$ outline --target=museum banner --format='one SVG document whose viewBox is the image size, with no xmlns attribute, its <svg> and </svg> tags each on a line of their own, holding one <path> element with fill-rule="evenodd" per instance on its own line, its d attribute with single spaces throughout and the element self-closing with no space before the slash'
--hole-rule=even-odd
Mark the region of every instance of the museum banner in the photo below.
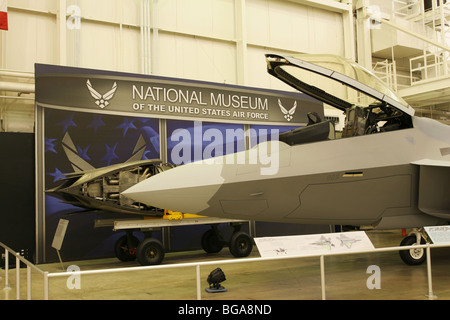
<svg viewBox="0 0 450 320">
<path fill-rule="evenodd" d="M 36 101 L 40 106 L 81 111 L 143 117 L 242 123 L 252 123 L 272 125 L 302 125 L 307 123 L 307 113 L 315 112 L 323 118 L 323 104 L 318 101 L 300 93 L 271 90 L 207 82 L 146 75 L 132 74 L 40 64 L 35 64 L 36 88 Z"/>
</svg>

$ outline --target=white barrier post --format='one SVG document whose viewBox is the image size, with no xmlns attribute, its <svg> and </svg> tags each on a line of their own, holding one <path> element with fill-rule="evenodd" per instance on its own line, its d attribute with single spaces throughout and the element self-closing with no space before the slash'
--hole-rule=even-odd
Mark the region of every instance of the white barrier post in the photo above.
<svg viewBox="0 0 450 320">
<path fill-rule="evenodd" d="M 196 268 L 196 275 L 197 291 L 197 300 L 201 300 L 201 287 L 200 270 L 200 265 L 197 265 Z"/>
<path fill-rule="evenodd" d="M 31 300 L 31 291 L 32 287 L 31 278 L 31 268 L 28 264 L 27 266 L 27 300 Z"/>
<path fill-rule="evenodd" d="M 5 247 L 5 285 L 4 290 L 10 290 L 9 281 L 9 252 Z"/>
<path fill-rule="evenodd" d="M 49 300 L 49 283 L 48 272 L 44 272 L 43 278 L 44 282 L 44 300 Z"/>
<path fill-rule="evenodd" d="M 16 300 L 20 300 L 20 261 L 18 257 L 18 255 L 20 254 L 16 253 Z"/>
<path fill-rule="evenodd" d="M 428 242 L 426 249 L 427 268 L 428 282 L 428 295 L 427 295 L 430 300 L 435 299 L 438 297 L 433 294 L 432 284 L 432 280 L 431 261 L 431 254 L 430 245 Z"/>
<path fill-rule="evenodd" d="M 325 278 L 324 261 L 324 256 L 322 255 L 320 256 L 320 260 L 321 278 L 321 282 L 322 296 L 322 300 L 326 300 L 325 285 Z"/>
</svg>

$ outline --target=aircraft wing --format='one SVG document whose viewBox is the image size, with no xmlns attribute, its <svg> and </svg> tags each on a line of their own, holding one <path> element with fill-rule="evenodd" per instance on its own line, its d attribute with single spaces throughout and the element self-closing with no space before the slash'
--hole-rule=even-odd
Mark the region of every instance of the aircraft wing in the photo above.
<svg viewBox="0 0 450 320">
<path fill-rule="evenodd" d="M 450 219 L 450 161 L 424 159 L 411 163 L 420 167 L 419 184 L 419 201 L 418 206 L 421 211 L 429 215 L 440 218 Z"/>
<path fill-rule="evenodd" d="M 148 160 L 144 160 L 122 163 L 124 164 L 117 164 L 106 167 L 79 172 L 75 172 L 63 174 L 66 177 L 60 180 L 67 180 L 84 177 L 83 179 L 76 183 L 83 183 L 87 180 L 91 180 L 111 173 L 115 171 L 123 171 L 139 166 L 143 166 L 151 164 L 160 164 L 163 162 L 159 159 L 152 159 Z"/>
</svg>

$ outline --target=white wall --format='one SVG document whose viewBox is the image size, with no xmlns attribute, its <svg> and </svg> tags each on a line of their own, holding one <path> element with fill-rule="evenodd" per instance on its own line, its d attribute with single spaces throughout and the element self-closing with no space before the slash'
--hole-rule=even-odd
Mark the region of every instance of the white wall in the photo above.
<svg viewBox="0 0 450 320">
<path fill-rule="evenodd" d="M 327 53 L 345 56 L 344 46 L 343 16 L 339 13 L 319 9 L 312 7 L 284 1 L 256 0 L 247 0 L 246 20 L 248 44 L 248 55 L 247 59 L 248 69 L 248 84 L 253 86 L 287 90 L 292 90 L 286 85 L 272 77 L 267 76 L 264 57 L 264 53 Z"/>
<path fill-rule="evenodd" d="M 267 74 L 264 56 L 267 52 L 286 53 L 304 52 L 311 53 L 329 53 L 345 55 L 345 38 L 343 13 L 310 6 L 307 1 L 267 0 L 38 0 L 8 0 L 9 32 L 0 31 L 0 69 L 29 72 L 33 72 L 35 63 L 59 64 L 72 66 L 137 73 L 149 73 L 166 76 L 288 90 L 292 89 Z M 73 5 L 81 9 L 81 28 L 71 28 L 74 17 L 66 9 Z M 24 102 L 8 100 L 10 104 L 6 111 L 2 108 L 0 112 L 15 112 Z M 142 9 L 148 8 L 145 14 L 148 28 L 141 28 Z M 0 91 L 0 95 L 18 95 L 14 93 Z M 0 104 L 5 104 L 5 99 L 0 97 Z M 14 125 L 9 125 L 10 130 L 14 131 Z"/>
</svg>

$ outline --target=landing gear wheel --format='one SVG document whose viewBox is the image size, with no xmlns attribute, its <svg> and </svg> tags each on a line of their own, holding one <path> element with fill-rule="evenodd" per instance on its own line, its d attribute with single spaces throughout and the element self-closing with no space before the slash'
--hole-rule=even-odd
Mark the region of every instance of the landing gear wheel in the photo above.
<svg viewBox="0 0 450 320">
<path fill-rule="evenodd" d="M 251 253 L 253 246 L 253 241 L 249 235 L 247 233 L 243 232 L 237 232 L 232 235 L 230 242 L 229 249 L 231 253 L 234 257 L 246 257 Z"/>
<path fill-rule="evenodd" d="M 223 242 L 220 241 L 215 231 L 211 229 L 211 230 L 206 231 L 203 235 L 201 239 L 201 245 L 203 249 L 206 253 L 216 253 L 220 252 L 223 248 Z"/>
<path fill-rule="evenodd" d="M 164 248 L 161 242 L 154 238 L 147 238 L 138 246 L 136 254 L 138 262 L 143 266 L 154 265 L 159 265 L 164 258 L 165 254 Z"/>
<path fill-rule="evenodd" d="M 139 241 L 136 237 L 132 236 L 130 237 L 130 241 L 131 243 L 129 245 L 128 236 L 124 235 L 117 240 L 114 247 L 116 257 L 121 261 L 126 262 L 130 261 L 134 261 L 136 258 L 136 249 L 139 245 Z"/>
<path fill-rule="evenodd" d="M 423 263 L 425 261 L 426 257 L 426 252 L 424 248 L 418 248 L 416 249 L 404 250 L 400 250 L 399 253 L 401 258 L 406 264 L 411 265 L 419 265 Z M 412 235 L 405 237 L 402 241 L 400 245 L 403 246 L 409 246 L 414 245 L 418 242 L 417 241 L 416 235 Z M 421 244 L 425 244 L 425 240 L 421 237 Z"/>
</svg>

